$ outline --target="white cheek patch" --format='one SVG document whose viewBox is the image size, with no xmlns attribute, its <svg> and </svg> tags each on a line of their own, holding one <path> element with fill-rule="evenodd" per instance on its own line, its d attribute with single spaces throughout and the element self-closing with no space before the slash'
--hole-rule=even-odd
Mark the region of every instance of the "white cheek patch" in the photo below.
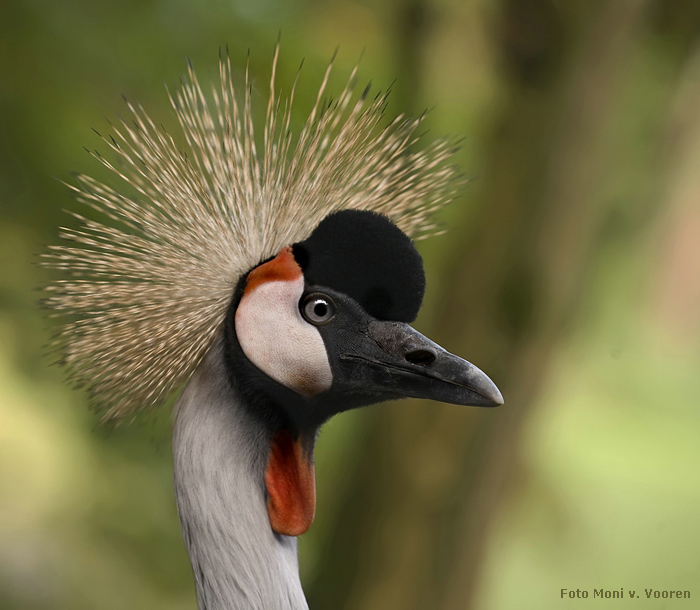
<svg viewBox="0 0 700 610">
<path fill-rule="evenodd" d="M 328 390 L 332 383 L 332 372 L 323 340 L 317 328 L 306 322 L 299 312 L 298 304 L 304 289 L 304 277 L 300 275 L 290 280 L 264 282 L 245 292 L 235 314 L 235 328 L 238 340 L 245 355 L 254 365 L 277 382 L 308 397 Z"/>
</svg>

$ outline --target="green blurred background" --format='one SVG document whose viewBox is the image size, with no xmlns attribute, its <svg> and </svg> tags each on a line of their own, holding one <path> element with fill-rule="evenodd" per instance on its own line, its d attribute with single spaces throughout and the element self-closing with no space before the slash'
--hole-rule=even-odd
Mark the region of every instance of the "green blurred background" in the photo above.
<svg viewBox="0 0 700 610">
<path fill-rule="evenodd" d="M 203 82 L 216 79 L 218 48 L 228 43 L 234 65 L 242 70 L 249 47 L 258 101 L 264 102 L 274 42 L 282 29 L 281 81 L 288 83 L 305 57 L 297 115 L 302 119 L 334 49 L 340 47 L 334 90 L 362 54 L 360 78 L 383 90 L 395 80 L 389 114 L 430 109 L 427 139 L 447 133 L 463 140 L 457 162 L 470 181 L 459 200 L 441 215 L 449 233 L 421 243 L 430 283 L 418 328 L 487 371 L 502 389 L 507 405 L 493 412 L 406 400 L 345 414 L 327 424 L 317 447 L 318 517 L 301 542 L 301 572 L 310 603 L 314 609 L 538 609 L 579 607 L 692 608 L 700 597 L 700 374 L 700 3 L 692 0 L 395 0 L 324 3 L 318 1 L 14 0 L 0 8 L 0 605 L 1 609 L 183 609 L 196 607 L 190 568 L 182 545 L 171 486 L 169 412 L 142 418 L 130 426 L 101 427 L 82 394 L 70 390 L 43 352 L 49 330 L 35 304 L 46 273 L 34 264 L 43 244 L 53 242 L 73 202 L 64 185 L 73 170 L 102 175 L 100 166 L 82 149 L 102 146 L 91 128 L 109 133 L 108 119 L 126 111 L 119 94 L 138 100 L 158 119 L 173 121 L 164 86 L 175 88 L 190 56 Z M 637 589 L 635 600 L 561 600 L 560 589 Z M 643 589 L 691 590 L 692 600 L 647 600 Z"/>
</svg>

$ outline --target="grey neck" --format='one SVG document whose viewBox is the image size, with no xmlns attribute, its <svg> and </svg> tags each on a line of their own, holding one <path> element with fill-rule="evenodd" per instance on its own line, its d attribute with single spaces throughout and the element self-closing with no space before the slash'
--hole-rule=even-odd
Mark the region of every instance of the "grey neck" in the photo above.
<svg viewBox="0 0 700 610">
<path fill-rule="evenodd" d="M 183 534 L 193 569 L 199 610 L 296 610 L 308 608 L 299 580 L 296 539 L 276 534 L 271 528 L 266 505 L 264 474 L 270 440 L 267 431 L 247 413 L 227 378 L 223 362 L 221 342 L 217 341 L 192 377 L 177 404 L 173 442 L 175 490 Z"/>
</svg>

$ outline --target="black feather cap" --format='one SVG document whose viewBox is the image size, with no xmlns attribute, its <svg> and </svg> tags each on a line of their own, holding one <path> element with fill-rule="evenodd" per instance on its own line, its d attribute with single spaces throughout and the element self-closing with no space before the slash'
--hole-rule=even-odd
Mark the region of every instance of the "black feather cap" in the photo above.
<svg viewBox="0 0 700 610">
<path fill-rule="evenodd" d="M 293 255 L 303 271 L 306 282 L 311 285 L 324 286 L 346 294 L 359 303 L 369 314 L 378 319 L 405 322 L 412 322 L 419 312 L 425 289 L 425 276 L 421 257 L 410 238 L 387 217 L 379 213 L 362 210 L 342 210 L 326 216 L 308 238 L 293 245 Z"/>
</svg>

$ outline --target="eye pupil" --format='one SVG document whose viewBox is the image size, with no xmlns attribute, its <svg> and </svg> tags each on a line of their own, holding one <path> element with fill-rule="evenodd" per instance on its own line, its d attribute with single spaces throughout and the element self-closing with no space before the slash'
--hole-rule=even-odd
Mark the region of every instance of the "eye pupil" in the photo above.
<svg viewBox="0 0 700 610">
<path fill-rule="evenodd" d="M 315 314 L 319 317 L 325 317 L 328 311 L 328 308 L 327 304 L 321 301 L 317 301 L 314 306 L 313 310 Z"/>
</svg>

